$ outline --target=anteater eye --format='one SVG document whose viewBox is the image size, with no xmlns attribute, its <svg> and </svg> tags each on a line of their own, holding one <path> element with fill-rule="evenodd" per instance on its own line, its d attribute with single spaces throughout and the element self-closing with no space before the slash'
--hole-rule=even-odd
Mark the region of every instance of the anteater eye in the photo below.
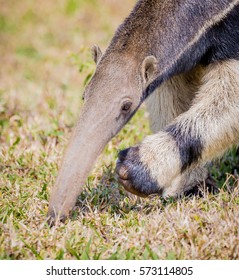
<svg viewBox="0 0 239 280">
<path fill-rule="evenodd" d="M 127 101 L 125 102 L 124 102 L 121 108 L 122 113 L 127 113 L 130 109 L 132 105 L 132 102 L 131 101 Z"/>
</svg>

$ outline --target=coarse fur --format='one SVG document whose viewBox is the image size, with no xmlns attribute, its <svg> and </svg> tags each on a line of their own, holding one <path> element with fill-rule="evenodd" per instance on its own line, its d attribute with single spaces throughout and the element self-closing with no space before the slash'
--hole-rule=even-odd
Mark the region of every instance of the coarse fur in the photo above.
<svg viewBox="0 0 239 280">
<path fill-rule="evenodd" d="M 177 75 L 165 82 L 152 94 L 146 99 L 146 104 L 149 114 L 150 126 L 153 133 L 156 133 L 162 130 L 181 114 L 188 110 L 191 106 L 194 99 L 202 83 L 202 78 L 206 67 L 198 66 L 191 71 L 183 74 Z M 178 179 L 174 181 L 174 189 L 178 189 L 178 194 L 184 194 L 194 186 L 196 187 L 204 184 L 209 176 L 206 168 L 201 166 L 183 173 Z M 215 192 L 216 190 L 215 186 L 211 180 L 209 180 L 208 185 L 210 191 Z"/>
<path fill-rule="evenodd" d="M 133 116 L 143 101 L 152 96 L 150 108 L 151 122 L 155 134 L 147 137 L 142 143 L 119 154 L 116 171 L 120 182 L 129 192 L 144 196 L 153 193 L 158 193 L 164 196 L 177 196 L 207 178 L 207 172 L 204 165 L 238 142 L 238 99 L 239 17 L 239 0 L 218 0 L 210 1 L 182 0 L 139 0 L 129 16 L 118 29 L 106 51 L 102 54 L 98 47 L 93 47 L 93 57 L 98 66 L 84 93 L 84 107 L 65 154 L 56 183 L 51 195 L 48 215 L 53 223 L 57 217 L 66 217 L 74 205 L 94 162 L 105 146 Z"/>
<path fill-rule="evenodd" d="M 154 131 L 160 131 L 146 138 L 137 149 L 138 153 L 131 159 L 129 150 L 129 156 L 124 159 L 124 174 L 121 174 L 119 166 L 118 168 L 120 176 L 124 181 L 126 189 L 131 186 L 136 184 L 134 178 L 144 186 L 143 180 L 146 175 L 135 174 L 131 166 L 132 162 L 136 171 L 135 158 L 137 158 L 137 164 L 141 166 L 141 170 L 146 166 L 149 180 L 153 182 L 158 182 L 158 188 L 157 193 L 161 191 L 163 196 L 177 196 L 199 182 L 203 182 L 207 177 L 206 169 L 203 167 L 206 163 L 223 154 L 226 150 L 234 145 L 238 144 L 239 136 L 239 107 L 238 103 L 239 93 L 239 61 L 235 60 L 222 61 L 216 62 L 206 67 L 196 69 L 198 72 L 197 78 L 193 82 L 198 81 L 198 85 L 189 83 L 187 87 L 185 83 L 189 74 L 180 75 L 165 83 L 146 101 L 149 112 L 150 110 L 151 121 Z M 178 107 L 180 97 L 189 98 L 185 105 L 185 111 L 180 114 L 184 107 Z M 199 139 L 201 150 L 200 158 L 195 158 L 198 148 L 198 144 L 194 139 Z M 198 90 L 192 94 L 194 99 L 187 95 L 187 90 L 193 87 Z M 172 120 L 171 115 L 179 113 L 177 118 Z M 187 111 L 187 105 L 191 99 L 192 104 Z M 174 83 L 177 79 L 177 90 L 173 91 L 175 88 Z M 173 94 L 165 95 L 169 90 Z M 137 189 L 144 189 L 137 184 Z M 157 111 L 159 104 L 163 107 Z M 195 70 L 191 75 L 196 75 Z M 185 90 L 180 92 L 180 88 Z M 165 121 L 157 121 L 161 119 Z M 163 165 L 165 169 L 161 169 Z"/>
<path fill-rule="evenodd" d="M 179 0 L 163 0 L 165 1 L 140 0 L 131 14 L 119 28 L 106 52 L 106 57 L 115 50 L 123 56 L 125 52 L 137 55 L 137 59 L 142 61 L 149 55 L 155 56 L 158 60 L 158 65 L 154 80 L 148 85 L 144 91 L 142 101 L 157 88 L 161 83 L 174 75 L 188 71 L 200 63 L 208 64 L 214 61 L 239 57 L 239 43 L 238 45 L 239 32 L 238 28 L 239 22 L 239 0 L 233 0 L 200 1 L 190 0 L 183 1 Z"/>
<path fill-rule="evenodd" d="M 221 107 L 226 112 L 230 110 L 230 102 L 223 104 L 223 100 L 229 101 L 232 93 L 236 97 L 231 104 L 239 97 L 238 73 L 239 41 L 238 24 L 239 6 L 236 5 L 223 20 L 217 22 L 211 29 L 207 30 L 199 41 L 195 52 L 193 43 L 186 54 L 192 60 L 188 63 L 183 58 L 184 66 L 180 58 L 171 65 L 179 64 L 173 68 L 173 73 L 179 73 L 191 68 L 191 63 L 196 59 L 196 65 L 203 65 L 209 67 L 198 66 L 187 72 L 170 79 L 157 88 L 165 79 L 171 71 L 169 67 L 161 71 L 161 75 L 157 73 L 157 77 L 147 87 L 144 93 L 144 98 L 154 92 L 147 103 L 151 118 L 151 125 L 154 131 L 163 130 L 152 136 L 147 137 L 137 148 L 138 152 L 131 154 L 128 149 L 128 155 L 123 161 L 119 160 L 117 170 L 121 182 L 129 192 L 135 187 L 143 197 L 146 181 L 154 182 L 151 194 L 155 191 L 155 181 L 159 182 L 157 192 L 165 196 L 177 196 L 198 182 L 205 180 L 207 172 L 203 166 L 208 162 L 221 155 L 230 147 L 238 143 L 238 138 L 236 122 L 232 128 L 225 123 L 223 127 L 226 131 L 223 137 L 223 131 L 219 127 L 216 135 L 218 138 L 211 140 L 211 136 L 206 137 L 207 121 L 213 123 L 213 118 L 218 110 L 213 104 Z M 205 96 L 199 105 L 204 109 L 201 113 L 203 117 L 201 121 L 204 126 L 200 122 L 200 116 L 197 117 L 196 112 L 190 114 L 200 96 Z M 207 160 L 203 159 L 205 148 L 205 143 L 209 143 L 209 138 L 213 144 L 209 147 L 210 155 Z M 137 157 L 137 164 L 147 175 L 136 172 L 135 159 Z M 219 143 L 224 143 L 224 148 L 215 142 L 221 135 L 222 139 Z M 172 122 L 169 126 L 165 126 L 178 116 L 180 120 Z M 232 121 L 239 112 L 232 112 Z M 188 110 L 190 102 L 194 104 Z M 216 133 L 211 127 L 210 133 Z M 186 79 L 191 76 L 191 83 Z M 228 136 L 227 129 L 231 131 Z M 185 179 L 190 177 L 193 181 Z M 204 54 L 199 54 L 202 49 Z M 140 182 L 141 187 L 136 183 Z"/>
</svg>

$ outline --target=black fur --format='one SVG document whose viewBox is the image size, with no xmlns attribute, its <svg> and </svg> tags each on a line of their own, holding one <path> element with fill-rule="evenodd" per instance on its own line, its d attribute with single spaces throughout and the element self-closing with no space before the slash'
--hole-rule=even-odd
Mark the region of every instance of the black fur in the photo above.
<svg viewBox="0 0 239 280">
<path fill-rule="evenodd" d="M 204 64 L 208 64 L 219 60 L 232 59 L 239 59 L 239 5 L 227 16 L 227 18 L 215 26 L 210 30 L 206 36 L 210 43 L 210 45 L 207 50 L 207 51 L 201 61 Z"/>
<path fill-rule="evenodd" d="M 186 130 L 185 128 L 180 127 L 180 125 L 170 125 L 166 130 L 166 132 L 174 138 L 179 149 L 181 164 L 181 172 L 183 172 L 184 171 L 194 163 L 196 163 L 201 156 L 203 148 L 203 144 L 200 138 L 201 137 L 195 137 L 192 133 L 190 128 Z"/>
<path fill-rule="evenodd" d="M 150 172 L 147 166 L 143 165 L 144 164 L 140 161 L 139 152 L 139 147 L 133 147 L 119 152 L 118 156 L 118 160 L 116 169 L 116 173 L 118 169 L 122 164 L 127 169 L 128 173 L 128 178 L 127 178 L 136 191 L 141 194 L 145 196 L 147 196 L 151 194 L 160 193 L 160 187 L 159 187 L 157 182 L 151 177 Z"/>
<path fill-rule="evenodd" d="M 221 60 L 234 59 L 239 59 L 239 5 L 237 5 L 227 16 L 224 20 L 213 26 L 204 34 L 196 44 L 183 55 L 179 61 L 164 73 L 156 78 L 146 89 L 143 94 L 142 102 L 146 98 L 158 87 L 165 81 L 174 75 L 186 72 L 192 69 L 199 64 L 207 65 L 214 62 Z"/>
</svg>

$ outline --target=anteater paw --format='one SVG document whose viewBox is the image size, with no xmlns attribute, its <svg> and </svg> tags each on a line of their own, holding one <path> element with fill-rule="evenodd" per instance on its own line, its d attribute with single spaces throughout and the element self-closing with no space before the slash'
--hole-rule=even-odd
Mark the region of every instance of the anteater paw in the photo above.
<svg viewBox="0 0 239 280">
<path fill-rule="evenodd" d="M 137 147 L 132 147 L 125 150 L 119 152 L 118 157 L 116 168 L 116 172 L 119 177 L 119 183 L 128 191 L 138 196 L 145 197 L 151 194 L 158 193 L 160 192 L 160 188 L 155 180 L 151 176 L 149 167 L 145 165 L 142 161 L 140 157 L 140 146 L 135 146 Z"/>
</svg>

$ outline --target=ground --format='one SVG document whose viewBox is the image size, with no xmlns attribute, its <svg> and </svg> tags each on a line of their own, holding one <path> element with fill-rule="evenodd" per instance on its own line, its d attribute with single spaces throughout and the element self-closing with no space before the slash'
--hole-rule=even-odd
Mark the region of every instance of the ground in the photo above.
<svg viewBox="0 0 239 280">
<path fill-rule="evenodd" d="M 131 0 L 60 0 L 56 1 L 0 0 L 0 141 L 0 259 L 239 259 L 239 214 L 238 159 L 236 150 L 232 151 L 222 160 L 212 167 L 212 171 L 218 184 L 222 187 L 218 195 L 205 194 L 202 198 L 193 197 L 176 201 L 165 201 L 156 196 L 144 199 L 129 195 L 118 185 L 114 171 L 115 163 L 118 151 L 141 141 L 145 135 L 150 133 L 146 111 L 143 107 L 126 127 L 107 146 L 92 172 L 78 201 L 71 218 L 65 223 L 49 229 L 46 222 L 49 194 L 54 184 L 60 162 L 71 131 L 78 116 L 82 105 L 81 97 L 83 89 L 95 67 L 90 55 L 90 47 L 97 42 L 104 50 L 118 25 L 129 12 L 135 1 Z"/>
</svg>

